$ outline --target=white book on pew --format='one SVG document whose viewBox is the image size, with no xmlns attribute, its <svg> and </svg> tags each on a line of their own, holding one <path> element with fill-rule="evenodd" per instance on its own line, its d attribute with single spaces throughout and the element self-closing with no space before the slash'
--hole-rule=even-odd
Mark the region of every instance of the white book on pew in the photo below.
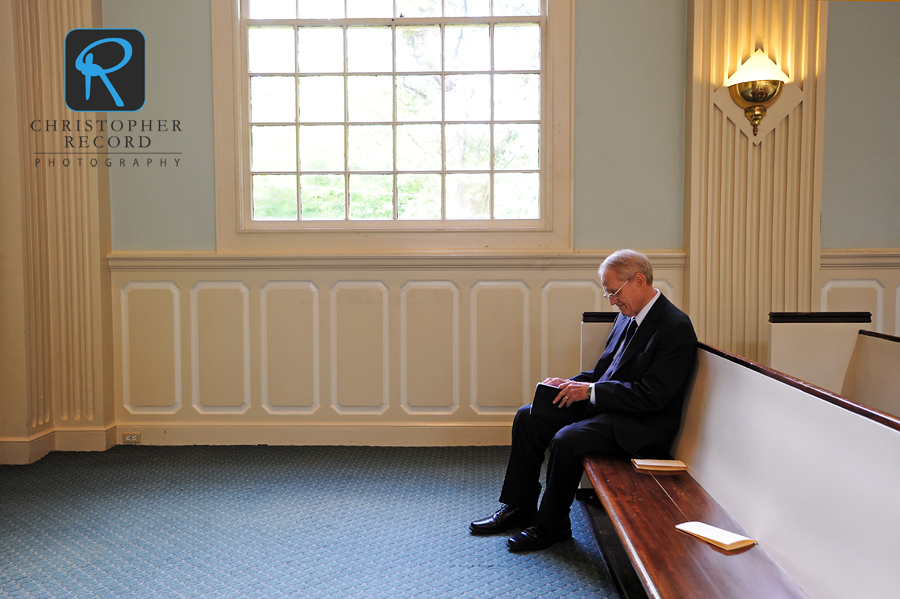
<svg viewBox="0 0 900 599">
<path fill-rule="evenodd" d="M 732 550 L 754 545 L 756 541 L 747 537 L 704 523 L 695 521 L 691 521 L 676 525 L 676 528 L 710 543 L 711 544 L 726 550 Z"/>
<path fill-rule="evenodd" d="M 679 471 L 686 470 L 686 465 L 683 461 L 679 460 L 649 459 L 631 459 L 632 462 L 635 467 L 640 470 L 667 471 Z"/>
</svg>

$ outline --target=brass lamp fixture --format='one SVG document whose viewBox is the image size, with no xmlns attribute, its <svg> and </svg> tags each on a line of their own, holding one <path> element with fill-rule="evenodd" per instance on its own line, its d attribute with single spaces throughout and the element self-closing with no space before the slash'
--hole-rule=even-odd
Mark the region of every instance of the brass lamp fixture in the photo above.
<svg viewBox="0 0 900 599">
<path fill-rule="evenodd" d="M 788 79 L 777 65 L 771 61 L 763 50 L 758 49 L 747 61 L 743 63 L 725 83 L 734 102 L 744 110 L 745 115 L 752 124 L 754 137 L 758 134 L 759 124 L 766 114 L 767 108 L 773 105 L 780 95 L 784 84 Z"/>
</svg>

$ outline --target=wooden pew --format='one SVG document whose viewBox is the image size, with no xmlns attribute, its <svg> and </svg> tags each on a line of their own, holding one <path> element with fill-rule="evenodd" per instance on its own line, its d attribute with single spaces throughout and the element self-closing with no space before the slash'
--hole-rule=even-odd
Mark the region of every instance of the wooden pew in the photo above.
<svg viewBox="0 0 900 599">
<path fill-rule="evenodd" d="M 770 354 L 768 362 L 773 369 L 836 393 L 841 393 L 844 377 L 850 363 L 860 329 L 872 329 L 871 312 L 771 312 L 769 316 L 770 330 Z"/>
<path fill-rule="evenodd" d="M 841 394 L 849 399 L 895 416 L 900 416 L 900 337 L 861 330 L 857 336 L 856 343 L 843 382 Z"/>
<path fill-rule="evenodd" d="M 672 455 L 688 464 L 688 472 L 671 475 L 639 473 L 625 460 L 590 455 L 584 462 L 598 497 L 581 502 L 623 596 L 686 599 L 692 597 L 808 597 L 812 599 L 893 598 L 900 592 L 900 575 L 896 566 L 900 528 L 900 420 L 740 358 L 701 344 L 695 373 L 686 401 L 683 426 L 672 447 Z M 726 553 L 674 529 L 674 524 L 697 519 L 756 539 L 759 543 L 751 548 Z"/>
</svg>

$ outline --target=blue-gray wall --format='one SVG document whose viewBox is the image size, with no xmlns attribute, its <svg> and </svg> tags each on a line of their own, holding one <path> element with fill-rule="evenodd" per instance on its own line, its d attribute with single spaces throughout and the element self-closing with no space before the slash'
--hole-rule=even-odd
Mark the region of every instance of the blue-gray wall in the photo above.
<svg viewBox="0 0 900 599">
<path fill-rule="evenodd" d="M 683 220 L 684 143 L 687 0 L 596 0 L 576 2 L 575 114 L 575 249 L 610 249 L 618 247 L 653 249 L 682 249 Z"/>
<path fill-rule="evenodd" d="M 829 2 L 828 14 L 825 95 L 824 167 L 822 194 L 822 248 L 900 248 L 900 120 L 897 115 L 900 95 L 900 2 Z"/>
<path fill-rule="evenodd" d="M 133 113 L 108 113 L 108 119 L 163 120 L 180 122 L 182 133 L 144 133 L 151 141 L 150 151 L 158 152 L 181 152 L 181 155 L 156 155 L 140 156 L 140 167 L 133 166 L 133 156 L 121 168 L 117 159 L 110 169 L 110 192 L 113 250 L 212 250 L 216 249 L 211 36 L 210 0 L 103 0 L 103 25 L 108 28 L 137 28 L 145 34 L 147 49 L 147 98 L 143 109 Z M 146 166 L 147 157 L 153 159 L 153 165 Z M 160 159 L 166 159 L 166 167 L 160 167 Z"/>
</svg>

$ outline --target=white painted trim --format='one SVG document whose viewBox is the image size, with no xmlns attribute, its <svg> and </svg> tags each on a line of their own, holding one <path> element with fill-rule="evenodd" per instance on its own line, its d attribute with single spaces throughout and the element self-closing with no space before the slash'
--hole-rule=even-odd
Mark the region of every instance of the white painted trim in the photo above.
<svg viewBox="0 0 900 599">
<path fill-rule="evenodd" d="M 540 378 L 545 380 L 549 375 L 549 292 L 555 288 L 581 289 L 586 288 L 594 292 L 594 300 L 593 311 L 601 311 L 601 305 L 602 291 L 600 287 L 595 281 L 561 280 L 550 280 L 541 287 L 541 367 Z"/>
<path fill-rule="evenodd" d="M 820 300 L 821 311 L 825 312 L 828 311 L 828 294 L 831 289 L 838 288 L 848 288 L 873 289 L 876 293 L 876 310 L 874 315 L 875 321 L 876 331 L 883 332 L 884 322 L 884 286 L 881 282 L 874 279 L 860 279 L 856 280 L 846 279 L 838 279 L 828 281 L 821 287 Z"/>
<path fill-rule="evenodd" d="M 320 324 L 319 291 L 317 286 L 310 281 L 270 281 L 260 289 L 260 307 L 261 311 L 260 332 L 260 385 L 261 405 L 269 414 L 290 415 L 310 415 L 316 412 L 321 406 L 320 388 Z M 307 290 L 311 292 L 313 297 L 312 301 L 313 375 L 313 403 L 307 407 L 272 406 L 269 399 L 268 304 L 268 293 L 269 289 L 288 289 Z"/>
<path fill-rule="evenodd" d="M 470 292 L 470 404 L 474 412 L 479 415 L 514 414 L 518 408 L 485 406 L 479 405 L 477 393 L 478 371 L 477 339 L 478 341 L 477 292 L 483 288 L 503 288 L 518 289 L 522 291 L 523 301 L 523 314 L 522 335 L 523 339 L 522 356 L 522 382 L 523 392 L 522 405 L 528 404 L 532 398 L 530 374 L 530 354 L 531 350 L 530 341 L 530 287 L 522 280 L 500 280 L 498 281 L 480 281 L 473 285 Z"/>
<path fill-rule="evenodd" d="M 411 252 L 398 253 L 362 252 L 352 255 L 329 254 L 325 255 L 299 256 L 295 254 L 218 254 L 214 252 L 159 252 L 115 251 L 107 255 L 112 272 L 171 271 L 293 270 L 302 271 L 377 269 L 382 270 L 394 270 L 459 268 L 468 270 L 487 269 L 543 270 L 577 268 L 591 269 L 595 273 L 602 262 L 613 250 L 549 252 L 512 252 L 475 255 L 462 252 L 448 252 L 434 250 L 427 253 Z M 684 270 L 686 255 L 682 250 L 644 252 L 652 262 L 655 270 L 669 269 Z"/>
<path fill-rule="evenodd" d="M 509 445 L 510 420 L 504 422 L 459 424 L 453 423 L 427 424 L 418 423 L 406 424 L 396 422 L 340 425 L 311 423 L 307 424 L 235 423 L 208 422 L 202 423 L 138 423 L 126 426 L 119 424 L 118 429 L 141 433 L 143 445 L 241 445 L 300 446 L 317 445 L 390 446 L 424 446 Z"/>
<path fill-rule="evenodd" d="M 201 414 L 225 414 L 238 415 L 246 413 L 251 405 L 251 378 L 250 337 L 249 290 L 244 283 L 237 281 L 200 281 L 191 288 L 190 300 L 191 330 L 192 407 Z M 199 292 L 205 289 L 213 289 L 224 290 L 235 289 L 240 291 L 242 295 L 242 340 L 244 396 L 243 404 L 234 407 L 228 406 L 205 406 L 201 403 L 200 392 L 199 353 Z"/>
<path fill-rule="evenodd" d="M 390 406 L 390 368 L 389 289 L 382 281 L 339 281 L 331 287 L 329 309 L 330 333 L 331 395 L 330 399 L 331 406 L 338 415 L 358 414 L 380 415 L 386 412 Z M 361 406 L 340 406 L 338 395 L 338 375 L 337 320 L 337 298 L 338 292 L 343 289 L 376 289 L 382 292 L 382 351 L 383 355 L 382 364 L 382 403 L 378 406 L 373 407 Z"/>
<path fill-rule="evenodd" d="M 459 336 L 460 322 L 459 309 L 460 305 L 459 294 L 459 287 L 451 281 L 408 281 L 401 287 L 400 294 L 400 375 L 401 407 L 407 413 L 413 415 L 427 415 L 448 416 L 456 412 L 460 405 L 459 371 L 460 363 L 460 349 Z M 409 403 L 408 382 L 408 290 L 421 288 L 449 289 L 452 295 L 452 349 L 452 363 L 451 367 L 452 377 L 451 404 L 445 408 L 424 407 L 414 406 Z"/>
<path fill-rule="evenodd" d="M 120 290 L 121 302 L 121 333 L 122 383 L 123 405 L 131 414 L 175 414 L 183 407 L 183 393 L 181 341 L 181 326 L 180 289 L 171 281 L 148 282 L 138 281 L 131 281 Z M 174 403 L 170 406 L 135 406 L 131 403 L 130 372 L 130 348 L 129 297 L 130 290 L 145 289 L 168 290 L 172 292 L 173 298 L 174 377 Z"/>
</svg>

